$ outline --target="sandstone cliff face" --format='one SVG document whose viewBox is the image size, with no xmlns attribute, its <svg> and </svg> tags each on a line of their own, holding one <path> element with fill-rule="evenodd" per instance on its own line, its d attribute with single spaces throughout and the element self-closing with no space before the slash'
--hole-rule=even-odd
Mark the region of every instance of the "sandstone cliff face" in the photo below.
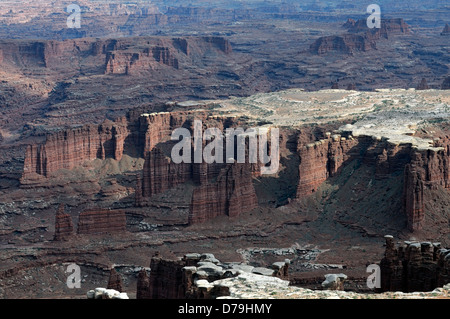
<svg viewBox="0 0 450 319">
<path fill-rule="evenodd" d="M 426 150 L 413 149 L 410 145 L 396 145 L 383 141 L 377 141 L 369 137 L 360 136 L 354 139 L 344 139 L 339 135 L 334 135 L 333 138 L 324 139 L 301 146 L 298 152 L 300 157 L 299 178 L 297 189 L 297 199 L 312 194 L 328 178 L 336 175 L 345 162 L 357 159 L 375 170 L 375 179 L 383 179 L 395 173 L 403 174 L 403 192 L 402 196 L 404 213 L 407 217 L 407 228 L 411 231 L 421 230 L 424 225 L 425 211 L 425 204 L 428 199 L 424 196 L 424 188 L 435 189 L 439 187 L 446 189 L 450 188 L 450 148 L 448 139 L 442 139 L 436 144 L 437 148 Z"/>
<path fill-rule="evenodd" d="M 403 194 L 405 214 L 408 216 L 408 230 L 413 231 L 422 229 L 424 221 L 424 204 L 427 199 L 424 196 L 424 188 L 435 189 L 438 187 L 446 188 L 450 188 L 450 148 L 447 142 L 441 143 L 442 149 L 422 151 L 414 151 L 411 155 L 411 163 L 405 166 L 404 185 L 404 196 Z"/>
<path fill-rule="evenodd" d="M 60 41 L 55 40 L 22 42 L 9 40 L 0 41 L 0 64 L 5 60 L 10 66 L 25 68 L 45 68 L 68 71 L 68 66 L 72 64 L 74 57 L 85 58 L 99 65 L 103 64 L 103 69 L 98 69 L 98 74 L 122 74 L 129 75 L 146 71 L 152 71 L 159 65 L 164 65 L 176 69 L 180 68 L 180 58 L 185 62 L 192 58 L 203 56 L 209 49 L 229 55 L 232 51 L 230 42 L 223 37 L 212 37 L 166 38 L 161 37 L 104 39 L 80 39 Z"/>
<path fill-rule="evenodd" d="M 54 240 L 57 241 L 68 240 L 73 234 L 74 228 L 73 230 L 73 225 L 71 217 L 69 214 L 64 213 L 64 206 L 65 205 L 61 204 L 58 209 L 57 213 L 55 217 L 55 229 Z"/>
<path fill-rule="evenodd" d="M 348 30 L 349 33 L 337 36 L 327 36 L 317 39 L 310 47 L 310 52 L 318 55 L 333 51 L 349 54 L 358 51 L 367 51 L 376 49 L 376 41 L 383 37 L 387 39 L 392 35 L 406 34 L 410 33 L 409 26 L 405 23 L 403 19 L 381 19 L 381 28 L 370 29 L 368 28 L 366 19 L 356 21 L 350 18 L 344 25 Z"/>
<path fill-rule="evenodd" d="M 222 37 L 203 37 L 202 39 L 207 43 L 211 44 L 212 47 L 215 47 L 226 54 L 228 54 L 232 53 L 232 49 L 231 45 L 229 41 Z"/>
<path fill-rule="evenodd" d="M 405 245 L 396 248 L 394 241 L 392 236 L 385 236 L 386 240 L 386 248 L 384 257 L 380 263 L 381 273 L 381 291 L 401 291 L 405 292 L 424 291 L 431 291 L 450 282 L 450 250 L 441 248 L 439 243 L 424 242 L 420 243 L 416 242 L 405 242 Z"/>
<path fill-rule="evenodd" d="M 165 191 L 187 181 L 191 178 L 191 164 L 185 163 L 176 164 L 171 161 L 170 157 L 163 153 L 160 148 L 156 147 L 151 151 L 146 153 L 143 171 L 142 194 L 143 197 L 150 197 L 154 195 Z"/>
<path fill-rule="evenodd" d="M 405 167 L 404 182 L 403 205 L 405 213 L 407 217 L 407 226 L 410 231 L 419 230 L 423 228 L 424 216 L 425 216 L 424 205 L 424 187 L 422 179 L 421 181 L 420 173 L 409 164 Z"/>
<path fill-rule="evenodd" d="M 229 165 L 221 171 L 215 183 L 206 184 L 200 186 L 194 190 L 190 206 L 189 217 L 189 224 L 193 224 L 200 223 L 220 215 L 226 215 L 232 217 L 237 216 L 242 213 L 250 211 L 257 207 L 257 200 L 255 191 L 252 182 L 252 177 L 249 165 L 236 163 Z"/>
<path fill-rule="evenodd" d="M 194 128 L 194 120 L 201 120 L 204 126 L 203 131 L 208 127 L 215 127 L 222 131 L 227 127 L 240 124 L 238 120 L 217 116 L 211 117 L 205 112 L 162 112 L 160 113 L 144 114 L 139 117 L 139 140 L 138 144 L 144 145 L 143 150 L 145 160 L 143 170 L 142 178 L 138 178 L 137 182 L 136 199 L 135 201 L 137 206 L 142 206 L 145 199 L 174 187 L 189 180 L 201 185 L 218 176 L 226 164 L 220 163 L 184 163 L 176 164 L 171 161 L 171 148 L 174 144 L 168 141 L 173 131 L 176 128 L 184 127 L 193 132 Z M 191 151 L 194 155 L 193 143 L 191 140 Z"/>
<path fill-rule="evenodd" d="M 87 160 L 111 158 L 118 160 L 122 159 L 124 140 L 128 134 L 126 125 L 120 122 L 105 122 L 104 124 L 98 125 L 86 125 L 80 128 L 61 131 L 54 134 L 47 135 L 46 140 L 42 145 L 29 145 L 26 152 L 24 166 L 23 178 L 26 179 L 30 176 L 37 174 L 47 177 L 54 172 L 60 169 L 71 169 L 81 164 Z"/>
<path fill-rule="evenodd" d="M 153 257 L 150 264 L 151 271 L 150 274 L 148 292 L 139 292 L 139 294 L 142 298 L 147 297 L 150 299 L 181 299 L 185 298 L 185 293 L 187 289 L 183 284 L 183 272 L 182 270 L 185 265 L 183 261 L 179 260 L 173 261 L 163 259 L 159 257 Z M 142 280 L 146 278 L 141 278 L 141 282 L 138 282 L 138 286 L 145 289 L 145 287 Z"/>
<path fill-rule="evenodd" d="M 368 51 L 374 49 L 376 49 L 376 45 L 374 41 L 372 41 L 361 35 L 349 34 L 345 34 L 338 36 L 330 36 L 322 37 L 316 40 L 310 47 L 310 52 L 321 55 L 331 51 L 335 51 L 348 54 L 357 51 Z"/>
<path fill-rule="evenodd" d="M 350 149 L 356 145 L 358 141 L 351 139 L 343 139 L 339 136 L 335 136 L 302 146 L 299 152 L 300 159 L 299 172 L 299 182 L 297 188 L 297 198 L 312 194 L 313 192 L 317 191 L 318 187 L 328 178 L 336 174 L 345 161 L 349 160 L 352 155 Z"/>
<path fill-rule="evenodd" d="M 120 210 L 108 210 L 96 209 L 82 212 L 79 217 L 78 227 L 77 234 L 90 234 L 113 233 L 122 232 L 126 231 L 126 219 L 125 212 Z"/>
<path fill-rule="evenodd" d="M 391 19 L 381 19 L 381 24 L 380 28 L 369 29 L 367 25 L 367 19 L 362 19 L 355 21 L 348 21 L 343 27 L 347 27 L 350 33 L 365 33 L 370 32 L 373 37 L 383 37 L 387 39 L 391 35 L 407 34 L 411 32 L 409 27 L 406 23 L 402 18 L 395 18 Z M 365 35 L 369 36 L 368 34 Z"/>
</svg>

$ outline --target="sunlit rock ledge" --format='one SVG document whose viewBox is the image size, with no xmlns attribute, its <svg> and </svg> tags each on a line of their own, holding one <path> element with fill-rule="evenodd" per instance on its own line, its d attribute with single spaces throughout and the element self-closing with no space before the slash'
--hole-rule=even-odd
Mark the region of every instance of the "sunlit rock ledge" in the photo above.
<svg viewBox="0 0 450 319">
<path fill-rule="evenodd" d="M 342 126 L 339 131 L 349 132 L 353 136 L 371 136 L 376 139 L 384 139 L 393 144 L 411 144 L 414 149 L 439 151 L 443 148 L 434 147 L 432 131 L 429 138 L 414 136 L 420 128 L 426 127 L 431 123 L 446 121 L 450 119 L 450 90 L 381 89 L 371 92 L 364 92 L 341 90 L 323 90 L 315 92 L 307 92 L 302 89 L 292 89 L 283 91 L 257 94 L 249 97 L 234 97 L 230 99 L 209 102 L 209 106 L 213 105 L 214 110 L 229 115 L 247 116 L 251 119 L 269 122 L 276 126 L 285 127 L 297 127 L 307 124 L 324 124 L 339 121 L 348 121 L 349 124 Z"/>
</svg>

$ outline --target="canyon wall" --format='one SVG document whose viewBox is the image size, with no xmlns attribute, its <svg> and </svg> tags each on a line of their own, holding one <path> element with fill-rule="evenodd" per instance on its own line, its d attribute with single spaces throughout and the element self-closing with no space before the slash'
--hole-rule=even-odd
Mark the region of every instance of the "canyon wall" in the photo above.
<svg viewBox="0 0 450 319">
<path fill-rule="evenodd" d="M 77 233 L 80 234 L 92 234 L 111 233 L 115 233 L 122 232 L 126 231 L 126 219 L 125 212 L 120 210 L 93 209 L 94 210 L 83 211 L 79 216 L 78 228 Z"/>
<path fill-rule="evenodd" d="M 48 134 L 43 144 L 33 144 L 28 146 L 26 152 L 24 165 L 23 180 L 35 174 L 47 177 L 59 169 L 71 169 L 80 165 L 87 160 L 111 158 L 118 160 L 122 158 L 123 153 L 124 141 L 128 134 L 126 123 L 121 119 L 116 122 L 112 122 L 108 121 L 100 125 L 86 125 L 80 128 L 64 130 L 53 134 Z"/>
<path fill-rule="evenodd" d="M 74 233 L 74 231 L 72 219 L 70 215 L 65 213 L 64 210 L 64 206 L 62 203 L 59 207 L 55 217 L 55 229 L 54 240 L 57 241 L 68 240 Z"/>
<path fill-rule="evenodd" d="M 252 173 L 248 164 L 236 164 L 228 164 L 221 172 L 217 178 L 216 182 L 204 184 L 196 188 L 193 193 L 189 211 L 189 224 L 197 224 L 221 215 L 226 215 L 232 217 L 240 215 L 241 213 L 250 211 L 259 206 L 252 180 Z"/>
<path fill-rule="evenodd" d="M 144 70 L 153 70 L 159 64 L 179 69 L 181 58 L 183 61 L 204 55 L 207 51 L 212 50 L 226 54 L 232 53 L 231 43 L 223 37 L 211 36 L 204 37 L 188 37 L 184 38 L 152 37 L 105 39 L 79 39 L 60 41 L 53 40 L 19 41 L 6 40 L 0 41 L 0 63 L 4 62 L 10 66 L 26 68 L 47 68 L 57 70 L 63 70 L 72 66 L 74 57 L 87 58 L 98 65 L 104 65 L 103 69 L 94 69 L 99 74 L 128 74 L 137 73 Z M 90 72 L 95 71 L 91 68 Z"/>
<path fill-rule="evenodd" d="M 408 218 L 408 223 L 407 227 L 411 231 L 419 230 L 423 228 L 425 213 L 424 203 L 429 199 L 424 197 L 424 188 L 433 189 L 440 187 L 448 189 L 450 186 L 450 147 L 447 140 L 440 144 L 441 149 L 433 149 L 421 151 L 414 151 L 411 156 L 411 163 L 406 165 L 404 175 L 404 187 L 403 196 L 405 213 Z"/>
<path fill-rule="evenodd" d="M 392 236 L 385 236 L 386 242 L 385 257 L 380 261 L 381 279 L 381 291 L 400 291 L 404 292 L 427 291 L 431 291 L 450 282 L 450 250 L 441 248 L 440 243 L 422 242 L 407 242 L 397 248 L 395 244 Z"/>
<path fill-rule="evenodd" d="M 323 182 L 330 177 L 334 176 L 338 172 L 342 165 L 352 157 L 352 148 L 356 146 L 358 142 L 352 138 L 346 138 L 339 135 L 333 135 L 327 134 L 327 138 L 306 145 L 302 145 L 299 150 L 300 161 L 299 170 L 299 180 L 297 188 L 297 198 L 309 195 L 316 191 Z"/>
<path fill-rule="evenodd" d="M 355 51 L 367 51 L 371 50 L 376 49 L 376 43 L 361 35 L 351 34 L 343 34 L 345 35 L 333 36 L 329 36 L 321 37 L 314 42 L 310 47 L 310 52 L 320 55 L 332 51 L 349 54 Z"/>
<path fill-rule="evenodd" d="M 344 138 L 339 135 L 331 136 L 328 132 L 328 137 L 299 147 L 298 153 L 300 158 L 299 173 L 299 179 L 297 189 L 297 198 L 302 198 L 315 192 L 322 183 L 328 178 L 336 175 L 345 163 L 357 159 L 370 167 L 375 167 L 375 179 L 384 179 L 395 173 L 403 174 L 403 190 L 402 199 L 404 212 L 407 217 L 407 228 L 411 231 L 421 230 L 425 222 L 425 204 L 429 199 L 424 196 L 424 188 L 435 189 L 441 187 L 447 190 L 450 186 L 450 149 L 448 137 L 435 142 L 435 148 L 424 150 L 413 149 L 409 144 L 394 145 L 384 140 L 377 140 L 367 136 L 361 136 L 354 138 Z"/>
<path fill-rule="evenodd" d="M 142 191 L 140 196 L 145 197 L 150 197 L 154 195 L 165 191 L 191 179 L 191 164 L 185 163 L 176 164 L 172 162 L 169 155 L 164 154 L 160 148 L 156 147 L 151 151 L 146 153 L 143 171 L 142 184 Z"/>
</svg>

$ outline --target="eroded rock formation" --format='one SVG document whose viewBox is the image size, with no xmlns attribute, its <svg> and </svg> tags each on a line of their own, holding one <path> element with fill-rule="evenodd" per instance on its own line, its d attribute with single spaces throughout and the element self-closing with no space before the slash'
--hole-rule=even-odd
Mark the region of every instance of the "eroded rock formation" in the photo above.
<svg viewBox="0 0 450 319">
<path fill-rule="evenodd" d="M 450 250 L 441 248 L 440 243 L 422 242 L 411 242 L 407 241 L 402 245 L 397 248 L 394 242 L 393 236 L 385 236 L 386 244 L 385 256 L 380 263 L 381 273 L 381 291 L 401 291 L 405 292 L 424 291 L 431 291 L 437 287 L 441 287 L 450 282 Z"/>
<path fill-rule="evenodd" d="M 136 299 L 214 299 L 218 297 L 226 296 L 230 295 L 229 287 L 221 284 L 220 280 L 237 276 L 241 273 L 257 274 L 261 277 L 277 277 L 281 276 L 282 279 L 289 279 L 288 270 L 289 260 L 282 262 L 273 263 L 272 269 L 266 268 L 255 268 L 251 266 L 238 263 L 222 263 L 211 254 L 205 254 L 191 253 L 178 260 L 168 260 L 156 255 L 152 258 L 150 266 L 151 270 L 149 278 L 145 271 L 141 271 L 138 277 Z"/>
<path fill-rule="evenodd" d="M 114 210 L 96 209 L 84 211 L 80 214 L 79 219 L 77 233 L 80 234 L 90 234 L 113 233 L 117 233 L 126 231 L 126 219 L 125 212 L 121 210 Z"/>
<path fill-rule="evenodd" d="M 405 166 L 404 183 L 404 192 L 403 196 L 405 213 L 408 218 L 408 230 L 413 231 L 422 229 L 424 221 L 424 204 L 427 199 L 424 196 L 424 188 L 435 189 L 439 187 L 450 189 L 450 149 L 448 142 L 442 141 L 438 144 L 441 148 L 422 151 L 413 151 L 411 157 L 411 163 Z"/>
<path fill-rule="evenodd" d="M 425 206 L 426 199 L 424 193 L 425 188 L 434 190 L 440 187 L 446 189 L 450 187 L 449 175 L 450 169 L 450 151 L 448 139 L 435 140 L 435 147 L 427 150 L 418 150 L 406 144 L 397 145 L 363 136 L 347 138 L 340 135 L 327 133 L 327 138 L 301 146 L 298 152 L 300 157 L 299 178 L 297 189 L 297 198 L 301 198 L 317 191 L 319 186 L 328 178 L 336 175 L 345 163 L 357 159 L 370 166 L 375 168 L 375 179 L 381 179 L 386 178 L 395 172 L 403 174 L 403 206 L 404 212 L 407 217 L 407 227 L 410 231 L 421 230 L 424 224 Z"/>
<path fill-rule="evenodd" d="M 40 175 L 47 177 L 59 169 L 71 169 L 81 164 L 87 160 L 113 158 L 117 160 L 121 160 L 123 153 L 124 141 L 128 134 L 126 125 L 121 118 L 115 122 L 107 121 L 100 125 L 86 125 L 80 128 L 61 131 L 54 134 L 48 134 L 43 144 L 33 144 L 28 146 L 25 157 L 23 179 L 27 179 L 36 175 Z"/>
<path fill-rule="evenodd" d="M 151 197 L 151 196 L 165 191 L 189 180 L 191 176 L 191 164 L 187 163 L 183 163 L 177 164 L 173 163 L 169 156 L 165 154 L 159 147 L 155 147 L 152 151 L 146 153 L 143 171 L 142 196 L 145 197 Z"/>
<path fill-rule="evenodd" d="M 338 36 L 330 36 L 322 37 L 316 40 L 310 47 L 310 52 L 321 55 L 331 51 L 335 51 L 348 54 L 357 51 L 367 51 L 371 50 L 376 49 L 376 45 L 374 41 L 372 41 L 361 35 L 353 34 L 345 34 Z"/>
<path fill-rule="evenodd" d="M 376 49 L 376 42 L 381 38 L 388 39 L 390 35 L 406 34 L 410 33 L 410 27 L 401 18 L 397 19 L 381 19 L 381 28 L 368 29 L 367 20 L 363 19 L 357 21 L 350 19 L 343 25 L 348 29 L 348 33 L 340 35 L 320 37 L 310 47 L 310 52 L 320 55 L 332 51 L 349 54 L 358 51 L 362 51 L 362 52 Z"/>
<path fill-rule="evenodd" d="M 297 197 L 300 198 L 304 196 L 309 195 L 316 191 L 321 184 L 328 178 L 335 175 L 339 170 L 343 163 L 350 159 L 352 155 L 350 151 L 358 142 L 352 138 L 346 138 L 339 135 L 332 135 L 328 133 L 326 138 L 303 146 L 299 150 L 300 161 L 299 170 L 299 180 L 297 188 Z"/>
<path fill-rule="evenodd" d="M 112 268 L 110 272 L 110 276 L 108 282 L 107 289 L 113 289 L 119 292 L 123 292 L 123 284 L 121 275 L 117 272 L 115 268 Z"/>
<path fill-rule="evenodd" d="M 196 188 L 193 193 L 189 211 L 189 224 L 193 224 L 200 223 L 221 215 L 226 215 L 232 217 L 240 215 L 241 213 L 250 211 L 258 206 L 255 190 L 253 186 L 251 170 L 249 164 L 236 164 L 230 164 L 220 172 L 216 182 L 203 185 Z"/>
<path fill-rule="evenodd" d="M 64 204 L 60 204 L 60 205 L 56 214 L 55 219 L 55 229 L 54 240 L 56 241 L 67 240 L 72 236 L 74 232 L 72 219 L 70 215 L 65 213 L 64 210 Z"/>
</svg>

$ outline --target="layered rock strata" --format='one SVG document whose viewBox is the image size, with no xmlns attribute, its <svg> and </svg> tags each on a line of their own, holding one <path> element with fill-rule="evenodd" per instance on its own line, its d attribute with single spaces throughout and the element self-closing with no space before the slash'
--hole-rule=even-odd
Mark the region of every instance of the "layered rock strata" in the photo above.
<svg viewBox="0 0 450 319">
<path fill-rule="evenodd" d="M 348 28 L 348 33 L 340 35 L 320 37 L 310 47 L 310 52 L 320 55 L 333 51 L 341 53 L 350 54 L 356 51 L 360 51 L 364 52 L 376 49 L 376 43 L 380 38 L 384 38 L 388 39 L 390 35 L 406 34 L 410 33 L 410 29 L 403 19 L 382 19 L 380 28 L 369 29 L 367 26 L 367 21 L 364 19 L 356 21 L 349 19 L 344 25 L 344 27 Z"/>
<path fill-rule="evenodd" d="M 297 188 L 297 197 L 299 198 L 314 193 L 323 182 L 330 177 L 334 176 L 338 172 L 342 165 L 352 157 L 351 149 L 357 145 L 357 140 L 349 138 L 344 138 L 339 135 L 335 135 L 327 134 L 326 138 L 300 147 L 299 154 L 300 158 L 299 173 L 299 180 Z"/>
<path fill-rule="evenodd" d="M 72 219 L 70 215 L 65 213 L 64 210 L 64 205 L 62 204 L 61 203 L 56 214 L 55 219 L 55 229 L 54 240 L 57 241 L 67 240 L 72 236 L 74 232 Z"/>
<path fill-rule="evenodd" d="M 441 187 L 447 190 L 450 186 L 450 147 L 447 139 L 436 141 L 434 147 L 426 150 L 420 150 L 408 144 L 395 144 L 365 136 L 351 137 L 328 133 L 324 139 L 301 146 L 298 151 L 300 159 L 299 172 L 299 179 L 297 189 L 297 198 L 301 198 L 315 192 L 322 183 L 330 177 L 335 176 L 346 162 L 358 159 L 364 163 L 375 168 L 375 179 L 382 179 L 388 177 L 392 174 L 401 172 L 403 176 L 403 192 L 402 197 L 404 212 L 407 217 L 407 228 L 411 231 L 421 230 L 424 224 L 425 208 L 424 188 L 435 189 Z"/>
<path fill-rule="evenodd" d="M 406 241 L 404 245 L 396 247 L 392 236 L 385 236 L 386 244 L 385 257 L 380 261 L 381 279 L 381 291 L 401 291 L 405 292 L 422 291 L 431 291 L 437 287 L 441 287 L 450 282 L 450 250 L 441 248 L 440 243 L 422 242 L 412 242 Z"/>
<path fill-rule="evenodd" d="M 438 145 L 442 148 L 422 151 L 413 151 L 411 155 L 411 162 L 405 166 L 404 175 L 404 181 L 403 200 L 405 213 L 407 216 L 408 223 L 407 227 L 411 231 L 419 230 L 423 228 L 425 212 L 424 206 L 427 199 L 424 195 L 424 188 L 435 189 L 439 187 L 446 189 L 450 188 L 450 147 L 446 141 Z"/>
<path fill-rule="evenodd" d="M 202 185 L 196 188 L 193 193 L 189 211 L 189 224 L 197 224 L 221 215 L 233 217 L 240 215 L 241 213 L 250 211 L 256 208 L 258 205 L 256 194 L 253 186 L 251 170 L 249 164 L 236 164 L 230 164 L 222 170 L 218 177 L 216 182 Z"/>
<path fill-rule="evenodd" d="M 112 158 L 119 160 L 123 157 L 124 141 L 128 134 L 126 125 L 121 118 L 116 122 L 106 122 L 100 125 L 86 125 L 80 128 L 61 131 L 54 134 L 48 134 L 43 144 L 33 144 L 28 146 L 26 152 L 24 166 L 24 170 L 22 178 L 26 179 L 37 174 L 46 177 L 60 169 L 71 169 L 80 165 L 87 160 Z"/>
<path fill-rule="evenodd" d="M 125 212 L 121 210 L 114 210 L 94 209 L 92 210 L 84 211 L 79 215 L 79 219 L 77 233 L 80 234 L 92 234 L 111 233 L 115 233 L 122 232 L 126 231 L 126 219 Z"/>
<path fill-rule="evenodd" d="M 121 275 L 117 272 L 115 268 L 112 268 L 110 272 L 110 276 L 108 282 L 107 289 L 113 289 L 119 292 L 123 292 L 123 284 Z"/>
</svg>

